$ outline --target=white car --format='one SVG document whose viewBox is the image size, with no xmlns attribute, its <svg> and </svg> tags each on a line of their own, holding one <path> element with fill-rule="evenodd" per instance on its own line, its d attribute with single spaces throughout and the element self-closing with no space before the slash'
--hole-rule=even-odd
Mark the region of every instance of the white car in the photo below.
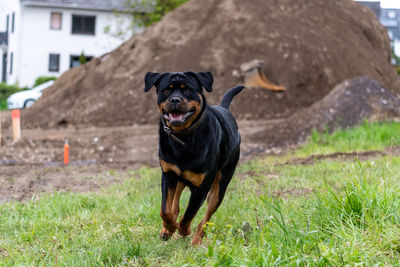
<svg viewBox="0 0 400 267">
<path fill-rule="evenodd" d="M 54 82 L 55 81 L 51 80 L 37 86 L 31 89 L 15 93 L 11 95 L 7 98 L 7 108 L 10 109 L 19 109 L 28 108 L 34 104 L 37 99 L 41 96 L 43 91 L 47 88 L 51 86 Z"/>
</svg>

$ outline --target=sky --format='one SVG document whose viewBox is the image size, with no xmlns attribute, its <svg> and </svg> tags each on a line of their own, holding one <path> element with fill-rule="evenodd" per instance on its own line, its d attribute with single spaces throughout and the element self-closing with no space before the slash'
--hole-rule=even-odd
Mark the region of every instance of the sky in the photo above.
<svg viewBox="0 0 400 267">
<path fill-rule="evenodd" d="M 399 8 L 400 10 L 400 0 L 380 0 L 381 4 L 381 7 L 384 8 Z M 376 0 L 362 0 L 365 1 L 378 1 Z"/>
</svg>

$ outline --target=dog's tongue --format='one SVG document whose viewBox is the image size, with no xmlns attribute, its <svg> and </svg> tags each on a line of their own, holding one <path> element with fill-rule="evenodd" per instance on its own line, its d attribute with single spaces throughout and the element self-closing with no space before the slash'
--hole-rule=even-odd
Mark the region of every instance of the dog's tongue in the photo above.
<svg viewBox="0 0 400 267">
<path fill-rule="evenodd" d="M 171 113 L 169 114 L 172 121 L 173 119 L 174 121 L 178 120 L 182 120 L 183 116 L 183 114 L 181 113 Z"/>
</svg>

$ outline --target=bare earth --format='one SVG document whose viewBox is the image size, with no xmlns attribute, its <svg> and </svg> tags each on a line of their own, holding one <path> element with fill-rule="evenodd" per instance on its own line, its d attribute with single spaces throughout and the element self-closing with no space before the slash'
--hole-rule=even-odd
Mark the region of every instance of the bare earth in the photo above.
<svg viewBox="0 0 400 267">
<path fill-rule="evenodd" d="M 157 157 L 158 141 L 158 124 L 146 124 L 116 127 L 83 127 L 73 126 L 57 129 L 23 129 L 23 138 L 14 144 L 12 140 L 10 112 L 0 112 L 3 137 L 3 145 L 0 149 L 0 202 L 10 200 L 28 200 L 42 192 L 67 191 L 95 191 L 111 184 L 120 182 L 130 176 L 130 171 L 145 165 L 154 167 L 158 165 Z M 242 161 L 267 153 L 279 153 L 304 141 L 313 128 L 320 130 L 353 127 L 361 123 L 364 119 L 375 120 L 400 117 L 400 99 L 395 95 L 375 81 L 365 77 L 360 77 L 340 83 L 323 99 L 287 118 L 271 120 L 240 120 L 238 124 L 242 136 L 241 155 Z M 70 165 L 63 166 L 63 149 L 66 139 L 70 146 Z M 346 155 L 339 154 L 332 157 L 346 157 Z M 22 115 L 22 120 L 30 119 Z M 315 159 L 310 157 L 310 162 Z"/>
<path fill-rule="evenodd" d="M 89 128 L 81 129 L 72 128 L 53 130 L 31 129 L 22 131 L 23 138 L 14 145 L 12 141 L 12 134 L 9 128 L 3 130 L 3 143 L 0 149 L 0 202 L 12 200 L 27 200 L 40 197 L 40 193 L 59 191 L 73 191 L 86 192 L 100 190 L 109 185 L 121 182 L 131 176 L 131 171 L 145 165 L 153 167 L 158 166 L 157 154 L 158 148 L 158 125 L 139 125 L 128 127 Z M 265 145 L 251 141 L 249 136 L 266 127 L 279 123 L 279 119 L 272 121 L 240 121 L 239 126 L 242 137 L 242 161 L 263 153 L 279 153 L 281 149 L 267 149 Z M 66 138 L 70 145 L 70 163 L 67 167 L 62 164 L 63 158 L 63 148 Z M 2 112 L 3 119 L 9 116 L 8 112 Z"/>
</svg>

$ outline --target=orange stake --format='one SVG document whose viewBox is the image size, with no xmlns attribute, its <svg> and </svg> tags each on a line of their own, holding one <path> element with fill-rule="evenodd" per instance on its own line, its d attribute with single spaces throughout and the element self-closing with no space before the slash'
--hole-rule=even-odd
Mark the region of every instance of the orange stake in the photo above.
<svg viewBox="0 0 400 267">
<path fill-rule="evenodd" d="M 12 114 L 11 112 L 12 117 L 12 121 L 13 137 L 13 141 L 16 142 L 21 138 L 21 133 L 20 116 L 20 110 L 16 109 L 17 110 L 12 110 Z"/>
<path fill-rule="evenodd" d="M 68 140 L 66 140 L 64 147 L 64 163 L 65 165 L 69 164 L 69 149 L 70 147 L 68 143 Z"/>
</svg>

